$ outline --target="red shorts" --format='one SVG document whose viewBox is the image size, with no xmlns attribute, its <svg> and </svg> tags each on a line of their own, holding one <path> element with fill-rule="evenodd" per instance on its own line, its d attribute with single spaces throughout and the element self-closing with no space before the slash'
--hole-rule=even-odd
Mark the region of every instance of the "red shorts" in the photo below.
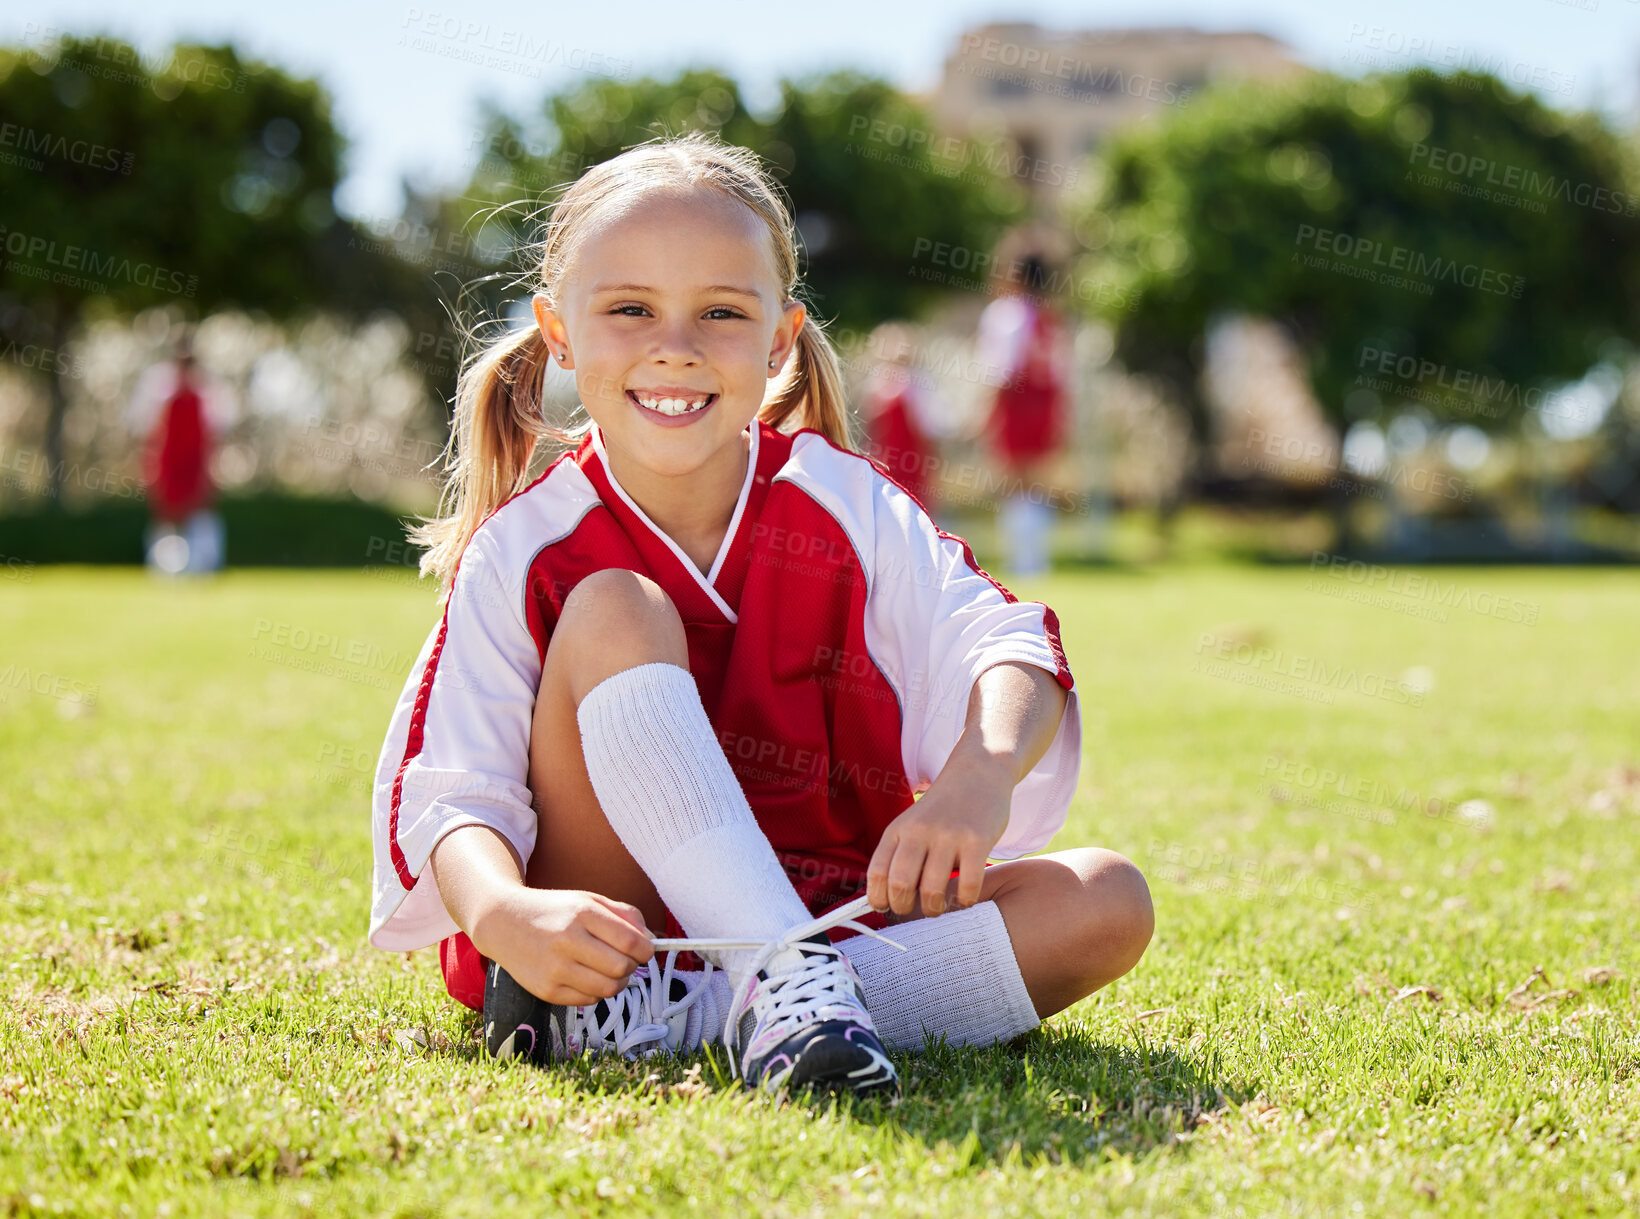
<svg viewBox="0 0 1640 1219">
<path fill-rule="evenodd" d="M 804 903 L 816 917 L 857 898 L 866 890 L 865 867 L 793 852 L 781 852 L 781 861 Z M 448 994 L 474 1011 L 482 1011 L 487 962 L 464 933 L 459 932 L 439 943 L 440 963 Z M 887 913 L 872 912 L 857 920 L 869 928 L 880 929 L 886 925 Z M 676 964 L 679 969 L 700 969 L 703 965 L 693 953 L 679 953 Z M 669 938 L 682 938 L 686 933 L 668 910 L 664 935 Z M 852 929 L 839 927 L 828 932 L 833 943 L 857 934 Z"/>
</svg>

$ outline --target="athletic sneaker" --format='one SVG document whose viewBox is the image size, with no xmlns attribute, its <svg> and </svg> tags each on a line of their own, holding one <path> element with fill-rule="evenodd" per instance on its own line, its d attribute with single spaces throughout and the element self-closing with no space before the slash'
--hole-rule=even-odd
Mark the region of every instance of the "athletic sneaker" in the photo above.
<svg viewBox="0 0 1640 1219">
<path fill-rule="evenodd" d="M 667 953 L 664 969 L 654 960 L 638 967 L 623 992 L 590 1005 L 572 1007 L 548 1003 L 524 988 L 493 960 L 487 973 L 482 1018 L 488 1052 L 497 1059 L 524 1057 L 540 1066 L 584 1054 L 616 1053 L 630 1059 L 700 1046 L 702 1016 L 696 1005 L 712 969 L 685 978 L 674 973 L 675 951 Z"/>
<path fill-rule="evenodd" d="M 851 920 L 869 908 L 863 898 L 764 945 L 751 972 L 736 993 L 727 1017 L 724 1039 L 734 1072 L 753 1087 L 771 1091 L 805 1087 L 844 1090 L 860 1094 L 900 1090 L 898 1074 L 878 1036 L 867 1010 L 861 981 L 843 951 L 829 942 L 825 930 L 842 924 L 893 943 Z"/>
</svg>

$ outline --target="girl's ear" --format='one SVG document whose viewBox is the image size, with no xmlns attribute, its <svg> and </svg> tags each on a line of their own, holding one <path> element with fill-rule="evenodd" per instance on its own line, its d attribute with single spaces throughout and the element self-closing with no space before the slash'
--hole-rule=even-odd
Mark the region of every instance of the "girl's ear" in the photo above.
<svg viewBox="0 0 1640 1219">
<path fill-rule="evenodd" d="M 534 318 L 541 337 L 549 352 L 565 367 L 569 367 L 567 351 L 568 346 L 567 335 L 561 319 L 557 318 L 551 299 L 542 292 L 533 294 L 531 302 Z"/>
<path fill-rule="evenodd" d="M 777 329 L 777 339 L 776 350 L 771 354 L 776 372 L 782 369 L 791 353 L 799 345 L 801 333 L 808 316 L 806 307 L 801 301 L 791 300 L 785 304 L 781 327 Z"/>
</svg>

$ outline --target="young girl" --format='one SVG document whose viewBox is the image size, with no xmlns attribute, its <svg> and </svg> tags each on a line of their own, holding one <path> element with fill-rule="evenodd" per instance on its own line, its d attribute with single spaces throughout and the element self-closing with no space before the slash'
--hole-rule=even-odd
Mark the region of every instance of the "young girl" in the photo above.
<svg viewBox="0 0 1640 1219">
<path fill-rule="evenodd" d="M 391 720 L 375 779 L 372 944 L 393 951 L 439 944 L 447 990 L 482 1016 L 489 1052 L 547 1061 L 593 1049 L 635 1054 L 722 1041 L 738 1074 L 759 1086 L 898 1087 L 886 1049 L 921 1049 L 926 1032 L 964 1045 L 1012 1038 L 1132 968 L 1152 933 L 1149 891 L 1135 866 L 1114 852 L 1084 848 L 1025 860 L 1061 827 L 1078 778 L 1081 718 L 1051 609 L 1012 597 L 879 468 L 850 449 L 836 355 L 797 295 L 797 253 L 791 215 L 754 153 L 691 134 L 640 145 L 587 171 L 551 209 L 531 327 L 511 334 L 475 359 L 458 390 L 451 511 L 422 530 L 426 566 L 445 580 L 445 610 L 421 649 Z M 577 437 L 554 432 L 542 418 L 543 369 L 571 369 L 590 425 Z M 649 928 L 700 937 L 705 969 L 679 969 L 678 941 L 660 970 Z M 525 473 L 544 438 L 574 445 L 531 483 Z"/>
</svg>

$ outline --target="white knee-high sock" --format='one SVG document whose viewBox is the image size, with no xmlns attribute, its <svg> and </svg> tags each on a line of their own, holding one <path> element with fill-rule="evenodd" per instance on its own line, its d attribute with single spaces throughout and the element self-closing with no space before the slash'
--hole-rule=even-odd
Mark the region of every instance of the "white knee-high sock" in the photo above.
<svg viewBox="0 0 1640 1219">
<path fill-rule="evenodd" d="M 883 932 L 909 948 L 904 953 L 861 935 L 838 942 L 860 977 L 866 993 L 867 1008 L 880 1038 L 889 1049 L 919 1051 L 925 1048 L 924 1029 L 938 1037 L 942 1032 L 950 1045 L 986 1045 L 1009 1040 L 1041 1024 L 1023 983 L 1001 913 L 993 901 L 966 909 L 890 927 Z M 732 996 L 728 975 L 718 971 L 706 979 L 698 1005 L 704 1016 L 699 1034 L 693 1034 L 687 1049 L 719 1040 Z"/>
<path fill-rule="evenodd" d="M 588 774 L 604 815 L 690 937 L 772 939 L 812 918 L 761 830 L 711 726 L 690 672 L 678 666 L 658 661 L 623 670 L 600 683 L 581 701 L 577 715 Z M 718 953 L 732 983 L 739 985 L 754 950 Z"/>
<path fill-rule="evenodd" d="M 965 909 L 887 927 L 881 933 L 908 948 L 903 952 L 863 935 L 838 942 L 862 980 L 868 1010 L 880 1038 L 889 1049 L 923 1050 L 925 1030 L 955 1045 L 986 1045 L 1009 1040 L 1041 1024 L 1025 986 L 1001 912 L 992 900 Z"/>
</svg>

